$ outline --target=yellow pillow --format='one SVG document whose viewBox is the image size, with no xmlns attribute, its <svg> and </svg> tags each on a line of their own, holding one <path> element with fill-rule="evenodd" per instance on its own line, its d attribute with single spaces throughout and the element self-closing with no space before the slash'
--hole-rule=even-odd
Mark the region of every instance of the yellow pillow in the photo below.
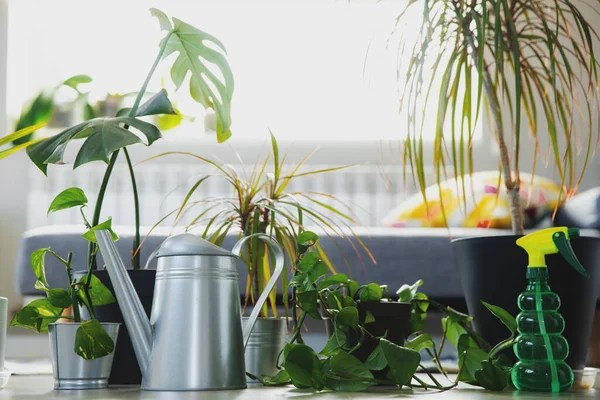
<svg viewBox="0 0 600 400">
<path fill-rule="evenodd" d="M 499 180 L 498 171 L 475 172 L 472 176 L 465 176 L 463 190 L 461 180 L 450 179 L 441 183 L 440 189 L 436 184 L 426 188 L 427 201 L 426 205 L 420 192 L 411 196 L 390 212 L 382 221 L 385 226 L 396 227 L 479 227 L 507 229 L 511 227 L 510 205 L 504 185 L 503 179 Z M 558 204 L 561 190 L 559 186 L 550 180 L 538 176 L 534 177 L 533 186 L 530 186 L 531 174 L 521 173 L 520 201 L 525 211 L 525 226 L 530 227 L 552 212 Z M 442 205 L 443 205 L 447 221 L 443 218 Z"/>
</svg>

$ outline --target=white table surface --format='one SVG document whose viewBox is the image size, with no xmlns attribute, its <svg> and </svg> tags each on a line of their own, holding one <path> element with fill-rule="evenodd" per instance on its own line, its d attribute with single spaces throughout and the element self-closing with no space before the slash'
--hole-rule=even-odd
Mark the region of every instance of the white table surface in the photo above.
<svg viewBox="0 0 600 400">
<path fill-rule="evenodd" d="M 264 387 L 260 385 L 252 384 L 244 390 L 195 392 L 154 392 L 140 391 L 138 387 L 121 387 L 102 390 L 70 391 L 53 391 L 53 377 L 48 375 L 11 376 L 8 386 L 0 391 L 0 399 L 68 399 L 72 398 L 81 399 L 163 399 L 167 400 L 186 399 L 205 399 L 230 400 L 261 399 L 259 400 L 290 398 L 301 399 L 315 398 L 322 399 L 348 399 L 352 398 L 369 399 L 424 398 L 458 400 L 490 400 L 515 398 L 526 399 L 560 398 L 569 399 L 600 399 L 600 391 L 592 389 L 585 391 L 556 394 L 544 394 L 508 391 L 499 393 L 486 391 L 466 385 L 461 385 L 457 388 L 446 392 L 428 391 L 417 390 L 413 391 L 407 389 L 399 390 L 388 387 L 374 388 L 367 392 L 355 393 L 317 392 L 297 389 L 291 386 L 281 387 Z"/>
</svg>

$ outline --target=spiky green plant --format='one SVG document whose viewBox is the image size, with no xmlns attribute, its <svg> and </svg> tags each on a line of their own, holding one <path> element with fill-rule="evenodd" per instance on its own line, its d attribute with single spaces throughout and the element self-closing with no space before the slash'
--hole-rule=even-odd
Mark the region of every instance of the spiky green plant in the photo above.
<svg viewBox="0 0 600 400">
<path fill-rule="evenodd" d="M 474 131 L 483 102 L 491 123 L 491 131 L 500 152 L 500 170 L 509 195 L 514 233 L 523 233 L 523 206 L 519 201 L 521 158 L 524 124 L 533 142 L 532 167 L 534 173 L 537 158 L 548 154 L 567 196 L 577 189 L 600 136 L 591 123 L 599 111 L 597 62 L 594 51 L 598 35 L 587 19 L 587 15 L 598 12 L 599 1 L 549 0 L 412 0 L 397 20 L 400 25 L 407 17 L 414 18 L 412 11 L 421 11 L 422 21 L 418 30 L 402 33 L 400 48 L 400 61 L 409 60 L 406 77 L 401 83 L 404 91 L 402 106 L 408 108 L 409 119 L 407 136 L 404 140 L 404 159 L 425 198 L 425 158 L 423 142 L 424 111 L 427 104 L 437 101 L 437 118 L 433 151 L 433 164 L 438 185 L 448 175 L 448 168 L 456 178 L 458 188 L 462 179 L 463 200 L 467 198 L 464 181 L 473 171 L 473 145 Z M 423 77 L 427 68 L 432 68 L 433 76 L 441 76 L 441 88 L 434 88 L 433 80 L 426 81 Z M 577 167 L 577 153 L 581 149 L 583 164 Z M 542 144 L 545 140 L 549 143 L 547 151 Z M 509 112 L 510 126 L 504 116 Z M 578 124 L 575 117 L 581 118 L 583 125 Z"/>
<path fill-rule="evenodd" d="M 331 194 L 319 192 L 288 191 L 290 183 L 304 177 L 317 175 L 349 168 L 345 166 L 302 172 L 302 168 L 315 151 L 310 153 L 287 173 L 284 172 L 286 154 L 280 159 L 278 146 L 275 136 L 271 134 L 271 153 L 261 161 L 257 162 L 249 174 L 240 175 L 232 166 L 190 153 L 176 152 L 163 153 L 145 161 L 172 155 L 186 155 L 215 168 L 215 172 L 200 177 L 192 184 L 181 205 L 161 219 L 152 229 L 174 215 L 174 225 L 184 224 L 186 230 L 202 227 L 202 237 L 220 246 L 228 233 L 237 232 L 239 239 L 255 233 L 265 233 L 276 239 L 286 255 L 288 265 L 281 278 L 283 293 L 288 289 L 288 274 L 298 258 L 297 238 L 304 228 L 305 224 L 321 228 L 336 244 L 338 239 L 349 240 L 359 258 L 361 248 L 374 263 L 373 257 L 362 240 L 352 232 L 352 225 L 359 224 L 351 214 L 348 206 Z M 246 304 L 253 302 L 263 290 L 271 275 L 272 269 L 266 246 L 258 240 L 249 240 L 242 256 L 248 268 L 248 280 L 246 286 Z M 194 199 L 198 189 L 210 178 L 224 178 L 232 188 L 232 196 Z M 329 271 L 335 271 L 326 253 L 320 245 L 315 244 L 319 259 L 313 273 L 324 275 Z M 276 316 L 276 293 L 274 289 L 269 298 L 272 314 Z M 288 296 L 283 295 L 283 303 L 288 313 Z M 266 317 L 269 312 L 266 305 L 261 312 Z M 271 172 L 266 172 L 272 158 Z"/>
</svg>

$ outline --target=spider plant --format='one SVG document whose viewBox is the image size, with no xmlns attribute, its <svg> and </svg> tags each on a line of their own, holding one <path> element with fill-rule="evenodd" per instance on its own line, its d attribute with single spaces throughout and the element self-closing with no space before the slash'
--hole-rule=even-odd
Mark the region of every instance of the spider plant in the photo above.
<svg viewBox="0 0 600 400">
<path fill-rule="evenodd" d="M 358 224 L 348 206 L 331 194 L 319 192 L 289 191 L 292 181 L 348 168 L 351 166 L 342 166 L 304 172 L 300 170 L 315 152 L 310 153 L 288 172 L 284 172 L 286 155 L 280 158 L 276 137 L 271 133 L 271 150 L 269 155 L 255 164 L 250 173 L 241 174 L 232 166 L 190 153 L 172 152 L 160 154 L 145 161 L 169 155 L 182 155 L 194 158 L 214 168 L 215 172 L 201 176 L 192 184 L 181 205 L 161 219 L 152 229 L 169 217 L 174 216 L 174 225 L 184 225 L 186 230 L 199 229 L 201 236 L 220 246 L 228 233 L 237 231 L 238 239 L 256 233 L 266 233 L 278 241 L 286 254 L 287 272 L 291 271 L 298 258 L 298 237 L 306 224 L 321 228 L 338 247 L 338 240 L 349 240 L 360 259 L 361 248 L 375 263 L 372 255 L 362 240 L 353 233 L 352 226 Z M 246 285 L 245 304 L 252 303 L 263 290 L 271 276 L 272 268 L 268 255 L 267 247 L 257 240 L 250 240 L 242 256 L 248 268 L 248 279 Z M 232 196 L 227 198 L 207 198 L 195 199 L 202 184 L 211 178 L 225 179 L 231 187 Z M 323 248 L 317 243 L 315 247 L 318 260 L 313 260 L 316 265 L 312 270 L 315 278 L 335 270 Z M 270 294 L 269 301 L 273 316 L 277 316 L 276 305 L 276 289 Z M 282 276 L 283 294 L 287 293 L 288 277 L 285 272 Z M 288 316 L 288 296 L 284 295 L 282 299 Z M 266 317 L 270 314 L 266 304 L 261 315 Z M 272 159 L 271 172 L 266 172 Z"/>
<path fill-rule="evenodd" d="M 491 123 L 491 132 L 499 150 L 499 172 L 503 178 L 511 206 L 512 227 L 515 234 L 523 233 L 523 205 L 519 200 L 521 159 L 531 159 L 533 172 L 539 157 L 547 157 L 546 164 L 551 163 L 567 196 L 571 195 L 579 185 L 600 138 L 591 123 L 599 112 L 598 91 L 598 65 L 593 48 L 599 36 L 586 17 L 597 12 L 598 1 L 550 0 L 412 0 L 397 20 L 397 27 L 417 12 L 421 14 L 422 22 L 416 32 L 402 33 L 399 48 L 400 60 L 408 60 L 406 77 L 400 81 L 404 94 L 400 106 L 408 108 L 409 120 L 403 148 L 405 169 L 409 166 L 425 201 L 426 182 L 424 169 L 423 130 L 427 104 L 437 102 L 437 118 L 433 148 L 433 164 L 438 186 L 451 170 L 458 188 L 462 185 L 462 200 L 466 201 L 464 179 L 473 172 L 473 143 L 475 126 L 483 107 Z M 521 154 L 525 130 L 534 144 L 529 154 Z M 427 81 L 422 77 L 428 68 L 442 80 L 438 90 L 433 80 Z M 578 154 L 583 162 L 578 166 Z"/>
</svg>

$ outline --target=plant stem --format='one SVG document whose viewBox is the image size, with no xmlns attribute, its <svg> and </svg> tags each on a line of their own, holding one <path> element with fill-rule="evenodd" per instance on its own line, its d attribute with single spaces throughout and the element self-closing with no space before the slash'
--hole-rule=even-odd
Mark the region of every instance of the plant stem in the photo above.
<svg viewBox="0 0 600 400">
<path fill-rule="evenodd" d="M 500 153 L 500 160 L 504 176 L 505 186 L 508 193 L 510 204 L 512 220 L 512 229 L 514 234 L 521 235 L 524 233 L 523 219 L 523 211 L 519 196 L 520 186 L 520 178 L 517 171 L 514 179 L 512 178 L 509 154 L 505 139 L 501 108 L 497 96 L 493 88 L 491 74 L 487 62 L 483 59 L 482 74 L 481 78 L 483 85 L 490 107 L 492 118 L 495 125 L 495 133 L 496 139 Z M 472 51 L 472 57 L 475 64 L 479 62 L 479 50 L 475 44 L 472 32 L 468 30 L 463 31 L 468 44 Z"/>
<path fill-rule="evenodd" d="M 134 270 L 140 269 L 140 255 L 137 250 L 140 245 L 140 217 L 139 196 L 134 172 L 130 157 L 126 147 L 124 147 L 123 150 L 127 163 L 130 174 L 133 192 L 134 201 L 135 223 L 135 234 L 133 239 L 132 252 L 132 266 Z"/>
<path fill-rule="evenodd" d="M 75 285 L 74 287 L 74 280 L 72 274 L 71 262 L 73 253 L 69 252 L 67 257 L 66 264 L 66 269 L 68 277 L 69 283 L 69 293 L 71 298 L 73 314 L 73 318 L 75 322 L 81 322 L 81 319 L 78 305 L 77 294 L 77 290 Z"/>
<path fill-rule="evenodd" d="M 139 92 L 129 113 L 129 117 L 135 117 L 140 104 L 141 100 L 145 93 L 148 85 L 166 49 L 170 37 L 173 33 L 173 31 L 170 31 L 163 40 L 158 54 Z"/>
<path fill-rule="evenodd" d="M 110 160 L 105 172 L 98 195 L 94 211 L 92 222 L 92 227 L 98 225 L 99 222 L 102 205 L 109 180 L 119 154 L 119 149 L 113 152 Z M 88 270 L 91 271 L 96 269 L 96 254 L 95 254 L 97 246 L 95 243 L 90 242 L 88 246 Z M 89 279 L 88 282 L 89 285 Z"/>
</svg>

